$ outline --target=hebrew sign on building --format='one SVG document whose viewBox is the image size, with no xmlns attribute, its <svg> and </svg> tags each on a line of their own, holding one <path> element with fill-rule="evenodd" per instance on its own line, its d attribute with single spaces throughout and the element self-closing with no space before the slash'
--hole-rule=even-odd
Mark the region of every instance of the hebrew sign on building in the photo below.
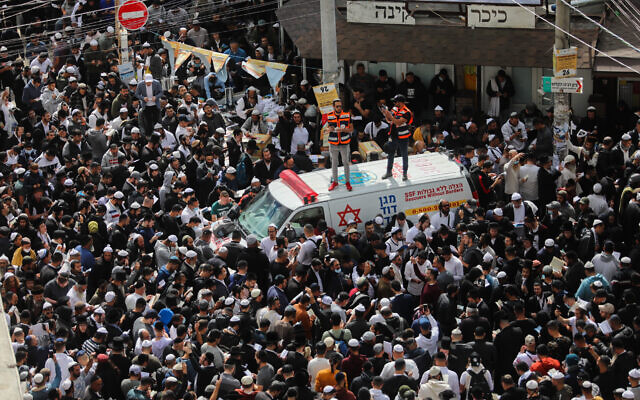
<svg viewBox="0 0 640 400">
<path fill-rule="evenodd" d="M 535 29 L 535 15 L 527 10 L 520 7 L 485 5 L 467 5 L 467 26 L 478 28 L 512 28 Z"/>
<path fill-rule="evenodd" d="M 405 6 L 405 3 L 399 2 L 382 2 L 360 1 L 347 1 L 347 21 L 351 23 L 364 23 L 387 24 L 416 25 L 414 17 L 410 16 Z"/>
</svg>

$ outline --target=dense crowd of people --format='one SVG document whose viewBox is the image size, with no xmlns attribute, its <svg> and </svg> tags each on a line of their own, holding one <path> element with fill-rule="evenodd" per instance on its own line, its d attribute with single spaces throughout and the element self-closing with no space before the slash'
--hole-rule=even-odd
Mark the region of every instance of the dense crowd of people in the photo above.
<svg viewBox="0 0 640 400">
<path fill-rule="evenodd" d="M 426 86 L 411 72 L 398 84 L 382 69 L 375 78 L 358 64 L 334 107 L 336 150 L 332 157 L 320 151 L 320 130 L 328 125 L 318 108 L 312 88 L 291 49 L 280 45 L 270 2 L 150 2 L 148 28 L 129 37 L 129 53 L 134 61 L 134 79 L 121 81 L 113 28 L 113 1 L 63 1 L 8 18 L 0 38 L 0 260 L 2 303 L 25 399 L 138 400 L 210 399 L 273 400 L 432 400 L 500 398 L 506 400 L 640 400 L 640 142 L 640 111 L 621 105 L 609 121 L 598 116 L 594 106 L 564 134 L 553 133 L 553 108 L 543 114 L 533 103 L 520 112 L 509 112 L 513 85 L 502 70 L 486 89 L 494 99 L 488 116 L 478 110 L 453 108 L 454 85 L 444 69 Z M 263 238 L 233 230 L 221 246 L 214 232 L 217 221 L 242 212 L 284 169 L 302 173 L 333 166 L 336 183 L 339 155 L 344 164 L 363 162 L 358 143 L 372 140 L 389 153 L 446 152 L 469 171 L 475 196 L 457 207 L 441 198 L 435 212 L 410 219 L 400 211 L 387 224 L 381 216 L 337 230 L 322 220 L 305 221 L 297 235 L 272 224 Z M 225 82 L 195 56 L 174 72 L 157 35 L 231 55 Z M 240 66 L 246 56 L 290 64 L 282 85 L 272 99 L 267 78 L 255 79 Z M 240 95 L 231 108 L 218 103 L 230 89 Z M 29 41 L 23 49 L 15 27 L 24 21 Z M 266 144 L 256 135 L 269 135 Z"/>
</svg>

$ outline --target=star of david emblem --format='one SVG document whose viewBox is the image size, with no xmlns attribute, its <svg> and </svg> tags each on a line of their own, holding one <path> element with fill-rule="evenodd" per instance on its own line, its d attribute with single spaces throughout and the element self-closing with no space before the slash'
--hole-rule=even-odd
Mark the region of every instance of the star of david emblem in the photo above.
<svg viewBox="0 0 640 400">
<path fill-rule="evenodd" d="M 337 212 L 338 216 L 340 217 L 340 221 L 339 226 L 346 226 L 348 221 L 346 218 L 347 214 L 352 214 L 353 218 L 356 223 L 361 223 L 362 221 L 359 217 L 360 209 L 355 209 L 351 208 L 351 206 L 347 204 L 343 212 Z"/>
</svg>

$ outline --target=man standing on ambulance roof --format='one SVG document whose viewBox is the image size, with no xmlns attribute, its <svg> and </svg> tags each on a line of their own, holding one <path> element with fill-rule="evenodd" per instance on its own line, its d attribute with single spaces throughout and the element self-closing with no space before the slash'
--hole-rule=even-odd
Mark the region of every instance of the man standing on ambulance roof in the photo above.
<svg viewBox="0 0 640 400">
<path fill-rule="evenodd" d="M 344 168 L 346 187 L 349 192 L 353 189 L 350 183 L 350 146 L 351 136 L 353 129 L 351 115 L 343 110 L 341 99 L 335 99 L 333 102 L 333 111 L 327 115 L 326 129 L 329 133 L 328 139 L 332 170 L 332 182 L 328 190 L 332 192 L 338 185 L 338 173 L 339 157 L 341 156 Z"/>
<path fill-rule="evenodd" d="M 392 177 L 392 172 L 395 153 L 399 150 L 403 159 L 403 181 L 407 181 L 408 161 L 408 145 L 410 134 L 409 126 L 413 121 L 412 112 L 405 106 L 406 100 L 405 96 L 398 94 L 391 100 L 396 104 L 390 111 L 384 107 L 381 110 L 390 126 L 389 134 L 391 141 L 386 152 L 388 155 L 387 170 L 385 175 L 381 179 L 387 179 Z"/>
</svg>

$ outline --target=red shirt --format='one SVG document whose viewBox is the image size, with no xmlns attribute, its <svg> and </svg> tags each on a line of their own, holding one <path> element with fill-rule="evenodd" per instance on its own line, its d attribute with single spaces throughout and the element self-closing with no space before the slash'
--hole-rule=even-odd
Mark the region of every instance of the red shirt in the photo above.
<svg viewBox="0 0 640 400">
<path fill-rule="evenodd" d="M 542 376 L 546 375 L 550 369 L 562 370 L 561 363 L 557 360 L 551 357 L 539 356 L 540 360 L 534 363 L 530 368 L 530 370 L 537 373 Z"/>
<path fill-rule="evenodd" d="M 337 390 L 335 394 L 335 398 L 338 400 L 356 400 L 356 398 L 354 394 L 350 391 L 346 389 L 342 388 L 338 390 Z"/>
</svg>

